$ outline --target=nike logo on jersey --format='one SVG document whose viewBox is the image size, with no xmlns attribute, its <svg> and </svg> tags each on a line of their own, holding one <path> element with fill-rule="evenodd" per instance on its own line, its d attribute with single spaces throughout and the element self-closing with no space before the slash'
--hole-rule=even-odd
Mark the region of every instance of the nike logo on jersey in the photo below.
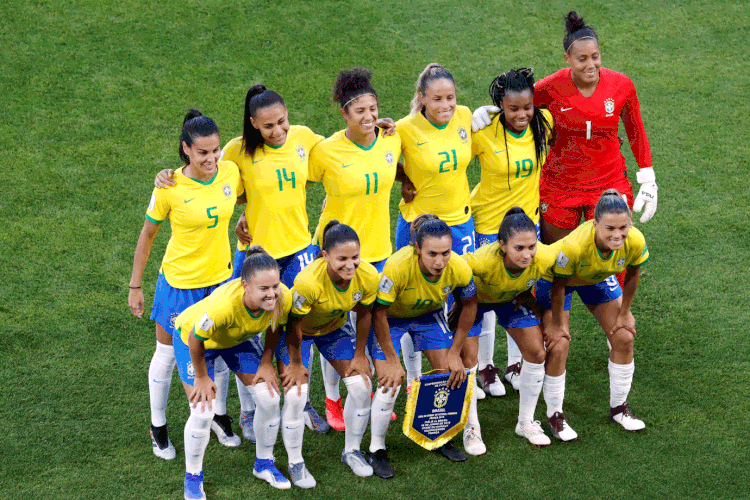
<svg viewBox="0 0 750 500">
<path fill-rule="evenodd" d="M 345 164 L 347 165 L 342 165 L 342 168 L 346 168 L 353 165 L 354 164 Z"/>
<path fill-rule="evenodd" d="M 426 141 L 424 142 L 415 144 L 418 146 L 421 146 L 425 144 L 427 144 L 428 141 Z"/>
<path fill-rule="evenodd" d="M 413 290 L 415 289 L 415 287 L 411 287 L 409 288 L 405 288 L 404 291 Z"/>
<path fill-rule="evenodd" d="M 571 109 L 573 109 L 573 107 L 571 107 L 565 108 L 561 107 L 560 111 L 563 112 L 567 111 Z"/>
<path fill-rule="evenodd" d="M 253 160 L 252 163 L 253 164 L 254 164 L 258 163 L 262 161 L 262 159 L 258 159 L 260 160 L 255 161 L 257 160 Z"/>
<path fill-rule="evenodd" d="M 184 203 L 189 203 L 189 202 L 194 200 L 195 198 L 195 197 L 191 199 L 188 199 L 184 200 Z"/>
<path fill-rule="evenodd" d="M 497 154 L 507 151 L 505 150 L 501 150 L 497 151 L 494 151 L 495 154 Z"/>
</svg>

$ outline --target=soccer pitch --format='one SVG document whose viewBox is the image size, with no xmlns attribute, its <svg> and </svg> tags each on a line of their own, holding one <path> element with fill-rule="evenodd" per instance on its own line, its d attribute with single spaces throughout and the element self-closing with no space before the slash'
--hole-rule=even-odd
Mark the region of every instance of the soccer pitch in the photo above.
<svg viewBox="0 0 750 500">
<path fill-rule="evenodd" d="M 580 440 L 536 449 L 514 434 L 519 395 L 479 401 L 479 416 L 488 453 L 457 465 L 416 446 L 402 435 L 403 391 L 387 438 L 396 479 L 356 478 L 339 460 L 344 435 L 305 433 L 304 460 L 319 483 L 316 489 L 279 492 L 251 476 L 255 446 L 245 442 L 237 449 L 224 448 L 213 437 L 204 458 L 208 499 L 285 498 L 572 498 L 747 498 L 750 448 L 750 301 L 743 275 L 750 260 L 750 172 L 750 60 L 747 56 L 750 21 L 744 2 L 690 0 L 665 4 L 643 1 L 496 1 L 267 2 L 25 1 L 11 0 L 3 11 L 0 52 L 3 62 L 0 131 L 6 180 L 0 197 L 1 251 L 5 266 L 0 294 L 0 371 L 10 397 L 0 405 L 0 421 L 8 424 L 0 439 L 0 498 L 171 499 L 182 497 L 184 466 L 182 429 L 189 412 L 178 378 L 174 378 L 167 415 L 178 458 L 168 463 L 154 457 L 150 450 L 147 372 L 154 345 L 154 322 L 134 319 L 126 304 L 134 249 L 157 171 L 178 166 L 178 136 L 185 110 L 195 106 L 219 123 L 223 144 L 241 133 L 244 96 L 250 85 L 261 82 L 285 97 L 292 124 L 303 124 L 326 136 L 346 126 L 330 96 L 338 70 L 360 65 L 373 71 L 381 115 L 399 119 L 408 113 L 416 78 L 428 62 L 440 62 L 455 74 L 459 103 L 473 108 L 489 102 L 487 89 L 494 76 L 509 69 L 533 65 L 538 79 L 563 67 L 563 14 L 574 8 L 599 32 L 603 66 L 627 74 L 636 84 L 660 190 L 658 211 L 651 223 L 639 225 L 652 252 L 633 306 L 638 328 L 631 406 L 648 428 L 631 434 L 608 420 L 607 346 L 599 327 L 576 299 L 572 313 L 565 411 Z M 148 313 L 159 264 L 169 236 L 166 227 L 157 237 L 143 282 Z M 323 197 L 321 185 L 308 189 L 308 213 L 314 230 Z M 313 380 L 313 404 L 322 413 L 324 393 L 317 362 Z M 497 335 L 495 362 L 505 364 L 505 335 Z M 228 412 L 236 419 L 240 407 L 232 384 Z M 279 436 L 275 453 L 283 470 L 286 456 Z M 472 187 L 479 178 L 478 164 L 468 168 Z M 398 191 L 391 198 L 393 226 L 397 217 Z M 632 181 L 637 166 L 625 146 Z"/>
</svg>

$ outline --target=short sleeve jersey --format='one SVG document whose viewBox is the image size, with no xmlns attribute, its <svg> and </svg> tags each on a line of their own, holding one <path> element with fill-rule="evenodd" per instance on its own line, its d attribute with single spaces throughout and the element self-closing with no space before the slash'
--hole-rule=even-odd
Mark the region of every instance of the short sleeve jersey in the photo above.
<svg viewBox="0 0 750 500">
<path fill-rule="evenodd" d="M 237 198 L 244 192 L 237 165 L 229 161 L 220 161 L 215 176 L 209 181 L 201 181 L 186 177 L 182 167 L 176 170 L 174 176 L 175 185 L 164 189 L 154 189 L 145 219 L 158 224 L 169 218 L 172 232 L 162 263 L 161 270 L 172 287 L 183 289 L 201 288 L 220 283 L 232 275 L 232 260 L 228 234 L 228 228 Z"/>
<path fill-rule="evenodd" d="M 309 181 L 322 182 L 326 193 L 326 203 L 320 218 L 314 242 L 320 245 L 318 235 L 328 222 L 335 219 L 353 228 L 361 238 L 361 256 L 364 261 L 375 262 L 388 258 L 392 251 L 390 232 L 390 194 L 395 178 L 397 161 L 402 146 L 399 134 L 385 137 L 380 133 L 373 144 L 365 148 L 348 139 L 343 129 L 317 145 L 311 155 Z"/>
<path fill-rule="evenodd" d="M 376 269 L 369 263 L 362 261 L 356 271 L 354 277 L 345 289 L 339 288 L 331 279 L 327 271 L 327 264 L 324 259 L 319 258 L 302 270 L 296 277 L 292 291 L 292 315 L 301 319 L 301 325 L 304 335 L 311 336 L 318 336 L 330 333 L 343 326 L 348 319 L 348 312 L 358 304 L 369 307 L 375 301 L 378 283 L 378 274 Z"/>
<path fill-rule="evenodd" d="M 623 247 L 611 253 L 609 257 L 604 258 L 594 242 L 595 230 L 593 226 L 593 221 L 588 221 L 577 228 L 561 241 L 554 265 L 551 269 L 551 275 L 560 277 L 571 278 L 568 286 L 580 286 L 598 283 L 610 276 L 621 272 L 627 267 L 639 267 L 647 262 L 650 256 L 643 234 L 636 227 L 631 227 Z M 550 279 L 550 275 L 545 278 Z"/>
<path fill-rule="evenodd" d="M 254 312 L 246 307 L 243 300 L 244 294 L 242 280 L 238 278 L 227 283 L 218 288 L 208 297 L 191 306 L 181 313 L 175 321 L 175 327 L 179 330 L 182 340 L 187 344 L 191 333 L 204 343 L 205 349 L 223 349 L 233 347 L 276 326 L 286 325 L 291 307 L 291 292 L 282 284 L 280 285 L 281 293 L 279 298 L 280 308 L 274 325 L 274 311 L 261 310 Z"/>
<path fill-rule="evenodd" d="M 389 317 L 402 318 L 412 318 L 421 316 L 442 308 L 446 298 L 455 288 L 460 288 L 462 297 L 466 298 L 476 295 L 471 269 L 464 259 L 452 251 L 448 264 L 439 278 L 435 281 L 428 279 L 422 272 L 418 263 L 418 256 L 413 246 L 409 245 L 401 249 L 388 258 L 384 267 L 377 293 L 377 301 L 381 304 L 389 306 L 387 313 Z"/>
<path fill-rule="evenodd" d="M 309 245 L 311 239 L 306 208 L 306 184 L 308 177 L 308 164 L 312 148 L 324 138 L 314 133 L 308 127 L 292 125 L 287 133 L 287 139 L 284 145 L 277 147 L 265 145 L 257 149 L 252 157 L 246 155 L 242 143 L 242 137 L 234 138 L 225 145 L 223 159 L 235 162 L 239 167 L 247 199 L 245 213 L 250 234 L 253 239 L 253 243 L 261 246 L 273 257 L 277 259 L 293 254 Z M 243 251 L 248 247 L 238 242 L 238 248 Z"/>
<path fill-rule="evenodd" d="M 505 266 L 502 256 L 499 252 L 500 242 L 496 242 L 479 248 L 476 252 L 464 255 L 473 273 L 477 289 L 477 296 L 480 304 L 493 304 L 508 303 L 520 294 L 533 287 L 537 280 L 550 271 L 554 264 L 556 255 L 553 249 L 546 245 L 538 242 L 536 255 L 529 266 L 517 275 L 511 274 Z"/>
<path fill-rule="evenodd" d="M 596 89 L 590 97 L 584 97 L 573 83 L 570 67 L 559 71 L 537 82 L 535 86 L 535 105 L 548 107 L 554 117 L 556 137 L 542 171 L 541 184 L 557 190 L 580 192 L 601 192 L 623 176 L 626 169 L 625 160 L 620 150 L 618 131 L 619 122 L 622 118 L 636 161 L 641 168 L 652 167 L 650 148 L 641 116 L 639 103 L 633 83 L 626 75 L 604 68 L 600 68 L 600 79 Z"/>
<path fill-rule="evenodd" d="M 473 144 L 472 151 L 478 158 L 481 168 L 481 177 L 471 194 L 471 208 L 474 218 L 476 232 L 482 234 L 496 234 L 507 211 L 516 206 L 520 206 L 535 223 L 539 223 L 539 184 L 541 165 L 537 163 L 533 133 L 528 126 L 520 135 L 504 128 L 498 115 L 493 120 L 491 125 L 477 132 L 472 135 Z M 542 114 L 550 126 L 550 135 L 553 122 L 551 114 L 548 110 L 541 110 Z M 541 159 L 542 165 L 546 156 L 546 152 Z"/>
<path fill-rule="evenodd" d="M 402 215 L 408 223 L 421 214 L 434 214 L 451 226 L 461 224 L 469 220 L 471 215 L 469 186 L 466 171 L 472 157 L 472 144 L 471 131 L 472 113 L 466 106 L 457 106 L 453 116 L 447 124 L 438 126 L 428 121 L 422 113 L 412 114 L 397 122 L 397 129 L 402 138 L 402 151 L 404 158 L 404 171 L 416 188 L 417 193 L 412 202 L 406 204 L 402 198 L 399 206 Z"/>
</svg>

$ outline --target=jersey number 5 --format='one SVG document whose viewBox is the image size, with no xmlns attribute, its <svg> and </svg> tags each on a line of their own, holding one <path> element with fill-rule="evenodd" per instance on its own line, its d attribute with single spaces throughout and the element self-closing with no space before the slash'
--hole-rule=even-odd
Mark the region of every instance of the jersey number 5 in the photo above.
<svg viewBox="0 0 750 500">
<path fill-rule="evenodd" d="M 218 216 L 211 213 L 211 211 L 217 209 L 216 205 L 215 207 L 211 207 L 207 208 L 207 214 L 208 218 L 213 220 L 214 221 L 212 225 L 207 226 L 207 228 L 213 228 L 217 226 L 219 217 Z"/>
</svg>

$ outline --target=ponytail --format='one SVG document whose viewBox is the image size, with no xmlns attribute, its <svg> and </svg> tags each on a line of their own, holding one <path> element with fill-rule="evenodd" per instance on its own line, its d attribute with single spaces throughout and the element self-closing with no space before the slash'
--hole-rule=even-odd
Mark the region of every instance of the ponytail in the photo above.
<svg viewBox="0 0 750 500">
<path fill-rule="evenodd" d="M 606 214 L 619 214 L 626 213 L 630 218 L 632 215 L 630 209 L 622 194 L 617 189 L 609 189 L 603 192 L 595 207 L 594 218 L 595 222 L 600 222 L 602 216 Z"/>
<path fill-rule="evenodd" d="M 507 211 L 501 223 L 498 233 L 498 240 L 507 244 L 512 237 L 521 232 L 531 232 L 536 236 L 536 226 L 529 216 L 525 212 L 522 208 L 516 206 Z"/>
<path fill-rule="evenodd" d="M 263 84 L 256 84 L 249 89 L 246 95 L 244 111 L 242 146 L 247 156 L 253 158 L 255 150 L 264 144 L 264 140 L 259 129 L 253 126 L 251 118 L 254 118 L 259 110 L 275 104 L 285 105 L 284 101 L 278 93 L 267 89 Z"/>
<path fill-rule="evenodd" d="M 253 245 L 247 249 L 247 253 L 242 265 L 241 274 L 242 281 L 249 281 L 259 272 L 270 270 L 274 270 L 279 272 L 279 267 L 277 262 L 259 245 Z M 280 294 L 275 306 L 272 317 L 271 328 L 276 329 L 278 320 L 284 308 L 284 299 L 283 294 Z"/>
<path fill-rule="evenodd" d="M 179 152 L 180 157 L 187 166 L 191 161 L 184 151 L 182 146 L 183 142 L 190 147 L 196 138 L 201 137 L 208 137 L 214 134 L 219 135 L 219 129 L 215 122 L 210 118 L 205 116 L 197 109 L 190 109 L 185 116 L 180 137 Z"/>
</svg>

